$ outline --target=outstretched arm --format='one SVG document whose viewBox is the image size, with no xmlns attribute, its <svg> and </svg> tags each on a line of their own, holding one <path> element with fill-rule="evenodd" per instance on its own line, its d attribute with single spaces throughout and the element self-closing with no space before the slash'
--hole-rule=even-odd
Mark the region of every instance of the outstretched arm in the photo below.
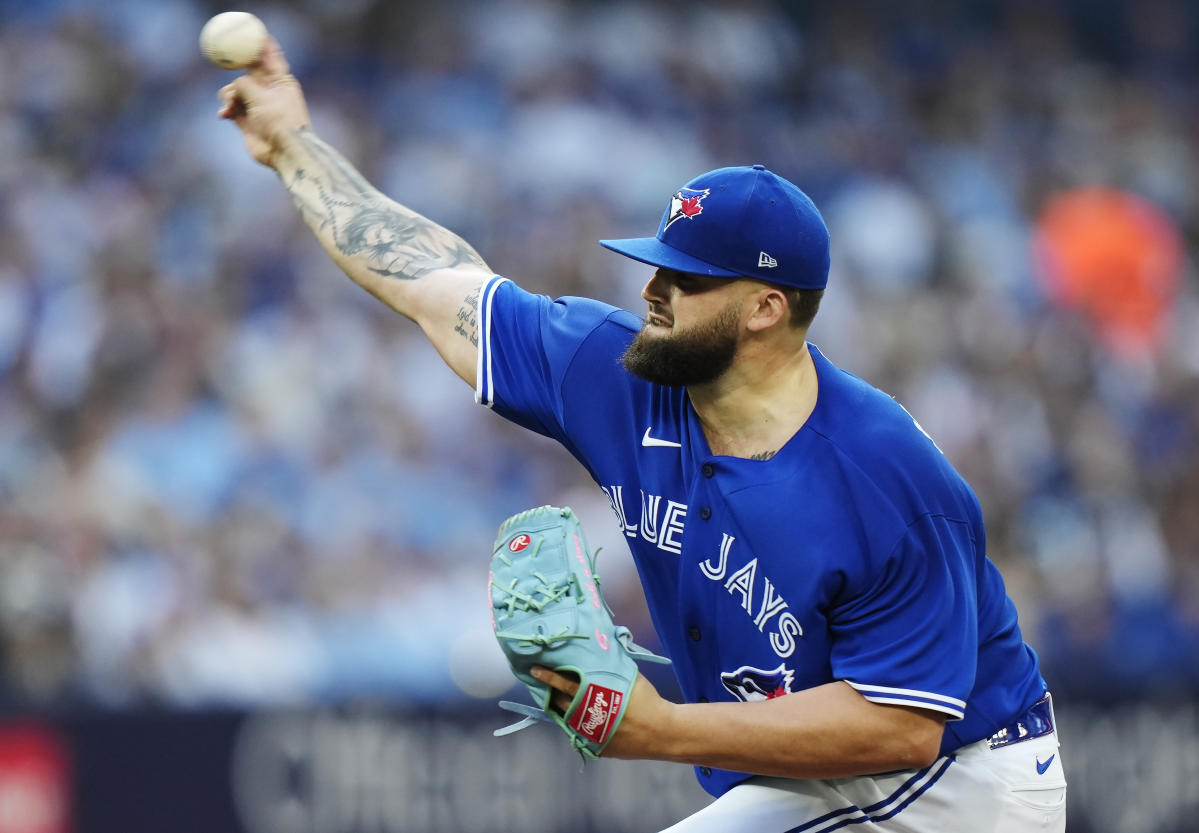
<svg viewBox="0 0 1199 833">
<path fill-rule="evenodd" d="M 354 281 L 396 311 L 418 323 L 455 374 L 474 385 L 478 335 L 476 308 L 479 289 L 493 273 L 472 247 L 454 233 L 390 199 L 373 187 L 344 157 L 312 132 L 303 95 L 276 42 L 272 38 L 261 60 L 244 75 L 221 90 L 221 116 L 236 122 L 254 159 L 275 169 L 308 226 L 338 266 Z"/>
<path fill-rule="evenodd" d="M 417 322 L 453 370 L 468 383 L 474 385 L 478 337 L 477 306 L 480 287 L 493 273 L 470 245 L 448 230 L 388 198 L 370 185 L 340 154 L 304 126 L 293 130 L 287 153 L 279 157 L 275 166 L 301 215 L 336 263 L 358 284 L 398 312 Z"/>
</svg>

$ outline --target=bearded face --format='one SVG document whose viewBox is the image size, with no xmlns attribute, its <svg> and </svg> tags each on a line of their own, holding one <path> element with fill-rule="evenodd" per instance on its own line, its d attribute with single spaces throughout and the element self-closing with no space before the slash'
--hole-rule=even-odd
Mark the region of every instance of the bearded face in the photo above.
<svg viewBox="0 0 1199 833">
<path fill-rule="evenodd" d="M 731 365 L 736 354 L 740 320 L 738 303 L 731 302 L 709 320 L 681 331 L 659 334 L 656 327 L 647 322 L 622 356 L 622 365 L 631 373 L 650 382 L 666 386 L 691 386 L 709 383 L 721 376 Z"/>
</svg>

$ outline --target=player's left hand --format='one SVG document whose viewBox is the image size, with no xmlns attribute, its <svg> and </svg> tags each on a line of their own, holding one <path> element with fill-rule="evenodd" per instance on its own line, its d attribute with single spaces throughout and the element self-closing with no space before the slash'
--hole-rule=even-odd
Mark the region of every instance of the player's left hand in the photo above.
<svg viewBox="0 0 1199 833">
<path fill-rule="evenodd" d="M 619 725 L 604 750 L 604 757 L 631 759 L 653 758 L 659 740 L 667 730 L 669 715 L 675 704 L 661 697 L 651 682 L 643 674 L 639 674 L 630 693 L 628 705 Z M 534 666 L 530 674 L 556 691 L 552 698 L 552 705 L 564 713 L 568 711 L 579 687 L 578 681 L 541 666 Z"/>
</svg>

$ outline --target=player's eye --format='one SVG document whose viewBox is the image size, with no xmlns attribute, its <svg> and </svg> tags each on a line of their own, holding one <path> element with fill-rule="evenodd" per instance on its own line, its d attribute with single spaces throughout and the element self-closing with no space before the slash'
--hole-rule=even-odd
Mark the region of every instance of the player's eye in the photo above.
<svg viewBox="0 0 1199 833">
<path fill-rule="evenodd" d="M 667 286 L 671 287 L 684 294 L 691 294 L 705 291 L 717 283 L 703 275 L 659 268 L 657 275 L 664 281 Z"/>
</svg>

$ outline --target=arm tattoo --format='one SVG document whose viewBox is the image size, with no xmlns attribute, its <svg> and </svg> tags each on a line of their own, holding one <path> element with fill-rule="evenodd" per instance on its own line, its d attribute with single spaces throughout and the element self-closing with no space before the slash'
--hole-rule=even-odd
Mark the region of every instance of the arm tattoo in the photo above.
<svg viewBox="0 0 1199 833">
<path fill-rule="evenodd" d="M 486 264 L 472 247 L 456 235 L 419 214 L 387 198 L 371 185 L 346 159 L 307 128 L 299 128 L 294 134 L 308 157 L 289 178 L 284 177 L 284 184 L 304 218 L 319 233 L 329 234 L 336 250 L 347 256 L 364 259 L 366 268 L 378 274 L 403 280 L 415 280 L 433 271 L 469 264 L 486 268 Z"/>
<path fill-rule="evenodd" d="M 477 348 L 479 341 L 478 335 L 479 333 L 477 313 L 481 287 L 477 287 L 464 300 L 458 311 L 454 331 L 468 341 Z"/>
</svg>

